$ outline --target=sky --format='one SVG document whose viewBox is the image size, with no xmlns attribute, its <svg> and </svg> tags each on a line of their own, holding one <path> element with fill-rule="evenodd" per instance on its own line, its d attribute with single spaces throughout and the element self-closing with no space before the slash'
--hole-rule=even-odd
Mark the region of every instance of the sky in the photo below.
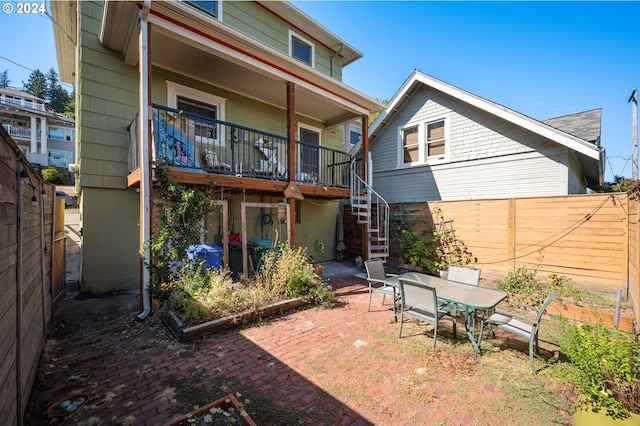
<svg viewBox="0 0 640 426">
<path fill-rule="evenodd" d="M 368 96 L 382 100 L 390 100 L 414 69 L 538 120 L 542 120 L 597 108 L 602 108 L 601 145 L 606 148 L 605 181 L 612 181 L 614 176 L 632 177 L 632 107 L 629 98 L 634 88 L 640 88 L 640 2 L 569 2 L 390 1 L 317 1 L 305 0 L 292 3 L 364 55 L 343 69 L 343 82 Z M 0 13 L 0 71 L 8 70 L 12 84 L 20 88 L 36 67 L 44 72 L 57 65 L 53 40 L 53 23 L 42 13 L 17 14 L 18 2 L 0 0 L 3 9 Z M 13 10 L 6 14 L 6 4 L 10 4 Z"/>
</svg>

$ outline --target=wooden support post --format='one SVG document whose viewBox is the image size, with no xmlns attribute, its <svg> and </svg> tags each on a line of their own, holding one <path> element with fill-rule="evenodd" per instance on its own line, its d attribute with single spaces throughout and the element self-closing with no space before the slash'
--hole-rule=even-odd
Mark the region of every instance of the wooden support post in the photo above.
<svg viewBox="0 0 640 426">
<path fill-rule="evenodd" d="M 289 185 L 295 185 L 295 135 L 296 131 L 295 112 L 295 84 L 291 82 L 287 82 L 287 129 L 288 147 L 287 166 L 289 181 Z M 289 206 L 287 224 L 295 224 L 296 208 L 294 198 L 287 198 Z M 290 248 L 295 246 L 295 226 L 291 225 L 288 236 Z"/>
<path fill-rule="evenodd" d="M 516 259 L 515 250 L 515 243 L 516 228 L 515 224 L 516 210 L 516 200 L 512 198 L 509 199 L 508 212 L 507 233 L 507 237 L 508 267 L 510 268 L 510 272 L 515 272 Z"/>
</svg>

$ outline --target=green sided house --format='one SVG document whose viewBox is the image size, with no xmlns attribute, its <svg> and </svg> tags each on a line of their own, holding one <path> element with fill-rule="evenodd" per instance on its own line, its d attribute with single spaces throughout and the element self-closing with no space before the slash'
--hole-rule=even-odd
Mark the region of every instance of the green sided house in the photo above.
<svg viewBox="0 0 640 426">
<path fill-rule="evenodd" d="M 296 246 L 312 247 L 320 239 L 327 249 L 324 255 L 313 253 L 317 261 L 335 259 L 336 221 L 340 201 L 349 196 L 351 156 L 342 149 L 344 124 L 360 120 L 362 137 L 366 142 L 369 113 L 383 109 L 382 104 L 341 83 L 342 68 L 362 57 L 361 53 L 287 2 L 277 1 L 57 1 L 51 3 L 58 60 L 61 80 L 77 85 L 77 159 L 75 169 L 80 200 L 82 235 L 81 288 L 93 291 L 146 288 L 149 278 L 143 262 L 148 255 L 144 247 L 154 229 L 151 220 L 154 203 L 151 192 L 156 166 L 166 167 L 175 181 L 191 185 L 216 185 L 212 201 L 221 212 L 209 215 L 202 232 L 202 243 L 223 247 L 225 265 L 240 258 L 242 265 L 230 265 L 246 272 L 248 241 L 272 239 L 275 234 Z"/>
</svg>

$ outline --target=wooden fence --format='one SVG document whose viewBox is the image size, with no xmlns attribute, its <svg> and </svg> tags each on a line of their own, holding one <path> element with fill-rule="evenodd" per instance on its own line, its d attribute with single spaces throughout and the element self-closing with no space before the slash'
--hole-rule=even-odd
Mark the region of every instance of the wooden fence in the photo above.
<svg viewBox="0 0 640 426">
<path fill-rule="evenodd" d="M 401 218 L 414 223 L 414 228 L 430 228 L 442 221 L 454 231 L 456 238 L 462 240 L 477 259 L 477 264 L 482 270 L 482 278 L 501 279 L 520 266 L 537 270 L 539 277 L 544 278 L 551 274 L 563 275 L 574 280 L 578 287 L 615 296 L 618 289 L 622 289 L 623 300 L 630 300 L 636 314 L 640 311 L 640 291 L 638 287 L 639 252 L 638 209 L 638 188 L 633 192 L 550 197 L 396 204 L 391 206 L 392 228 Z M 361 229 L 346 206 L 345 241 L 348 248 L 346 256 L 352 259 L 361 253 Z M 396 267 L 400 266 L 400 248 L 397 236 L 392 240 L 389 266 Z"/>
<path fill-rule="evenodd" d="M 56 198 L 54 186 L 43 181 L 0 125 L 0 223 L 2 227 L 0 231 L 0 308 L 1 323 L 0 332 L 0 381 L 2 388 L 2 397 L 0 401 L 0 416 L 5 424 L 21 424 L 45 340 L 46 330 L 51 318 L 53 297 L 52 286 L 54 255 L 53 245 L 54 235 L 54 222 Z M 60 199 L 58 205 L 62 204 L 62 214 L 64 214 L 64 201 Z"/>
</svg>

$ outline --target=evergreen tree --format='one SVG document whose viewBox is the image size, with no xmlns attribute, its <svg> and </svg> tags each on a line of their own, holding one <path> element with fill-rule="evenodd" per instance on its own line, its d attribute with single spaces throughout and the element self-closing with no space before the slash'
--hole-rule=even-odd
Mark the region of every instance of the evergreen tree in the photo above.
<svg viewBox="0 0 640 426">
<path fill-rule="evenodd" d="M 63 88 L 59 82 L 58 75 L 54 68 L 51 66 L 46 76 L 47 90 L 46 99 L 47 107 L 52 110 L 59 113 L 65 113 L 65 108 L 69 101 L 69 93 Z"/>
<path fill-rule="evenodd" d="M 75 86 L 74 86 L 70 95 L 67 103 L 64 110 L 64 115 L 75 119 L 75 97 L 76 95 Z"/>
<path fill-rule="evenodd" d="M 8 69 L 1 72 L 0 73 L 0 88 L 5 88 L 5 89 L 10 87 L 11 80 L 10 79 L 8 73 Z"/>
<path fill-rule="evenodd" d="M 46 100 L 47 92 L 47 82 L 44 74 L 38 69 L 36 69 L 30 74 L 28 82 L 23 82 L 23 91 L 30 94 L 42 99 Z"/>
</svg>

